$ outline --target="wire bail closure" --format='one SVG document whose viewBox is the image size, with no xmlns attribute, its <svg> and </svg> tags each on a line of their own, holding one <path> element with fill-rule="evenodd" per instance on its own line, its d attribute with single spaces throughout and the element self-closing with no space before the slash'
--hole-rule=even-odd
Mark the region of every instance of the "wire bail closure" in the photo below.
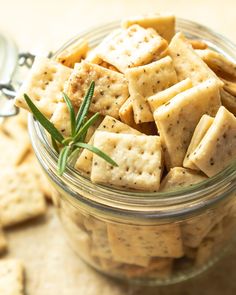
<svg viewBox="0 0 236 295">
<path fill-rule="evenodd" d="M 11 81 L 10 79 L 8 83 L 1 83 L 0 81 L 0 93 L 2 97 L 0 99 L 2 100 L 3 98 L 2 104 L 0 104 L 0 118 L 4 118 L 14 116 L 18 114 L 19 112 L 19 108 L 14 105 L 13 100 L 14 99 L 16 95 L 16 91 L 12 83 L 12 79 Z M 35 58 L 35 55 L 32 54 L 28 52 L 24 53 L 20 53 L 18 56 L 18 64 L 20 67 L 24 67 L 31 68 Z"/>
</svg>

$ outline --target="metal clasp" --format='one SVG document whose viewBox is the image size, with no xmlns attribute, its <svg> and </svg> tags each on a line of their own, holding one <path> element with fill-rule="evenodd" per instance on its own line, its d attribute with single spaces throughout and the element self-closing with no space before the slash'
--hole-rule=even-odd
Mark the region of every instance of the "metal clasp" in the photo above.
<svg viewBox="0 0 236 295">
<path fill-rule="evenodd" d="M 0 118 L 3 117 L 7 117 L 14 116 L 18 114 L 19 110 L 14 104 L 13 99 L 14 99 L 16 95 L 16 91 L 14 87 L 11 78 L 8 83 L 1 83 L 0 81 L 0 91 L 2 98 L 1 96 L 0 111 Z M 33 54 L 29 53 L 20 53 L 18 57 L 18 65 L 21 67 L 26 66 L 24 67 L 31 68 L 32 65 L 34 61 L 35 57 Z"/>
</svg>

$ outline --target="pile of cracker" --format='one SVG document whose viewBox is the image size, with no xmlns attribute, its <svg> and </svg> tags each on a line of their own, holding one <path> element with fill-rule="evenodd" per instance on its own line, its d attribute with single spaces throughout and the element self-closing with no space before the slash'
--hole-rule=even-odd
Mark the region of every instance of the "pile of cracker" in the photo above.
<svg viewBox="0 0 236 295">
<path fill-rule="evenodd" d="M 47 205 L 45 200 L 51 198 L 51 191 L 49 182 L 43 174 L 31 147 L 27 129 L 27 113 L 22 110 L 18 116 L 9 118 L 2 121 L 0 125 L 0 163 L 1 167 L 0 176 L 1 181 L 0 192 L 0 294 L 9 295 L 24 295 L 24 270 L 23 263 L 17 259 L 5 259 L 4 255 L 7 251 L 7 242 L 4 231 L 14 226 L 45 214 Z"/>
<path fill-rule="evenodd" d="M 67 107 L 62 97 L 62 90 L 68 95 L 75 109 L 78 109 L 91 82 L 95 80 L 95 90 L 90 109 L 91 113 L 99 112 L 103 121 L 91 128 L 86 140 L 102 150 L 118 163 L 118 167 L 113 167 L 101 158 L 86 150 L 81 153 L 75 166 L 81 173 L 89 177 L 92 182 L 130 189 L 146 191 L 159 191 L 166 181 L 165 174 L 169 179 L 174 172 L 166 174 L 177 167 L 181 167 L 198 179 L 214 176 L 236 159 L 236 65 L 221 54 L 209 48 L 203 40 L 188 40 L 182 32 L 175 33 L 175 16 L 168 14 L 153 14 L 123 20 L 120 28 L 112 32 L 95 48 L 90 51 L 88 41 L 80 39 L 52 59 L 37 57 L 28 78 L 22 86 L 16 98 L 16 105 L 22 108 L 28 109 L 23 93 L 28 94 L 39 109 L 65 136 L 70 135 L 70 119 Z"/>
</svg>

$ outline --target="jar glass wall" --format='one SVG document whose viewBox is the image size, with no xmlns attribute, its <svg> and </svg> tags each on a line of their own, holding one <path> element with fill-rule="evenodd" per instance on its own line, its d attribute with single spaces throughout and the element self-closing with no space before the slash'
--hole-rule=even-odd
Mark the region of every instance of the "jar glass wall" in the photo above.
<svg viewBox="0 0 236 295">
<path fill-rule="evenodd" d="M 234 164 L 216 176 L 202 183 L 178 191 L 163 193 L 147 193 L 119 190 L 108 186 L 95 185 L 72 168 L 68 168 L 62 178 L 56 173 L 57 156 L 51 147 L 46 135 L 41 127 L 30 116 L 29 123 L 30 134 L 35 152 L 54 188 L 53 198 L 60 218 L 69 238 L 69 242 L 78 255 L 88 263 L 100 271 L 108 275 L 145 284 L 168 284 L 180 281 L 194 276 L 207 268 L 220 258 L 233 243 L 236 229 L 236 202 L 235 197 L 236 181 L 236 170 Z M 209 47 L 224 53 L 228 57 L 236 60 L 236 47 L 227 40 L 204 27 L 185 20 L 177 20 L 177 29 L 183 31 L 189 38 L 205 40 Z M 81 37 L 88 39 L 92 48 L 112 30 L 118 27 L 118 23 L 112 23 L 83 33 L 66 44 L 56 54 L 74 42 Z"/>
</svg>

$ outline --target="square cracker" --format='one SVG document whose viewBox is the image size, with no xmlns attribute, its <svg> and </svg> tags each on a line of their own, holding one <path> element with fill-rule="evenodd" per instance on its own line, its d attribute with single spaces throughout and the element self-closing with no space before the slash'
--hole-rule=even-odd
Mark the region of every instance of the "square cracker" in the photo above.
<svg viewBox="0 0 236 295">
<path fill-rule="evenodd" d="M 147 226 L 139 226 L 124 224 L 108 224 L 108 236 L 113 256 L 128 256 L 126 255 L 141 257 L 179 257 L 183 256 L 183 249 L 180 228 L 178 224 Z"/>
<path fill-rule="evenodd" d="M 0 176 L 2 183 L 0 190 L 0 220 L 3 227 L 11 226 L 30 219 L 44 214 L 46 210 L 46 206 L 43 194 L 40 191 L 37 184 L 37 178 L 32 174 L 24 167 L 18 167 L 16 168 L 10 168 L 0 172 Z"/>
<path fill-rule="evenodd" d="M 50 120 L 59 131 L 66 137 L 71 135 L 71 134 L 70 114 L 67 105 L 63 102 L 59 102 L 55 107 L 54 113 L 53 114 Z"/>
<path fill-rule="evenodd" d="M 184 36 L 183 33 L 179 32 L 172 39 L 169 45 L 169 55 L 172 57 L 179 81 L 185 79 L 189 77 L 194 85 L 195 85 L 204 81 L 211 78 L 215 78 L 221 86 L 223 84 L 220 80 L 215 74 L 206 64 L 194 50 L 187 40 Z"/>
<path fill-rule="evenodd" d="M 171 57 L 167 56 L 159 60 L 147 65 L 134 68 L 130 69 L 126 71 L 125 75 L 128 80 L 129 84 L 129 91 L 133 101 L 133 105 L 134 117 L 136 123 L 146 122 L 153 121 L 153 116 L 148 103 L 147 98 L 171 86 L 177 82 L 177 78 Z"/>
<path fill-rule="evenodd" d="M 230 77 L 231 79 L 235 79 L 236 77 L 236 64 L 230 60 L 220 53 L 210 49 L 205 49 L 203 50 L 197 50 L 195 51 L 210 68 L 219 76 L 223 78 L 226 77 Z"/>
<path fill-rule="evenodd" d="M 91 112 L 98 112 L 104 115 L 109 115 L 119 119 L 119 109 L 129 96 L 127 80 L 125 78 L 123 74 L 110 70 L 95 64 L 89 63 L 85 61 L 81 63 L 76 65 L 65 88 L 65 91 L 75 106 L 79 106 L 83 100 L 85 94 L 88 89 L 91 82 L 95 80 L 95 88 L 93 97 L 91 102 L 90 109 Z"/>
<path fill-rule="evenodd" d="M 0 226 L 0 254 L 4 252 L 6 250 L 7 246 L 7 242 L 5 236 L 1 227 L 1 223 Z"/>
<path fill-rule="evenodd" d="M 159 136 L 151 136 L 131 134 L 119 134 L 102 131 L 96 131 L 94 138 L 94 146 L 100 149 L 112 158 L 120 166 L 116 167 L 112 166 L 99 156 L 93 154 L 93 162 L 91 174 L 91 181 L 95 183 L 109 184 L 111 185 L 144 190 L 153 191 L 158 190 L 160 184 L 160 180 L 162 169 L 162 153 L 160 140 Z"/>
<path fill-rule="evenodd" d="M 127 28 L 134 24 L 138 24 L 140 26 L 144 28 L 153 28 L 158 34 L 169 42 L 171 40 L 175 33 L 175 16 L 171 14 L 167 13 L 161 13 L 163 14 L 155 13 L 149 13 L 151 14 L 142 15 L 129 18 L 123 20 L 121 24 L 122 28 Z"/>
<path fill-rule="evenodd" d="M 107 115 L 98 127 L 97 130 L 102 130 L 117 133 L 138 134 L 140 134 L 140 132 L 121 122 Z M 75 165 L 75 168 L 85 173 L 85 174 L 90 175 L 92 165 L 93 153 L 85 149 L 84 149 L 78 158 Z M 93 135 L 89 141 L 89 144 L 93 144 L 93 140 L 94 136 Z"/>
<path fill-rule="evenodd" d="M 0 261 L 0 294 L 5 295 L 24 295 L 24 272 L 23 265 L 17 260 L 10 259 L 6 260 L 5 259 Z"/>
<path fill-rule="evenodd" d="M 65 81 L 69 78 L 72 70 L 71 69 L 60 64 L 53 60 L 43 57 L 36 57 L 33 65 L 27 78 L 20 88 L 16 96 L 15 100 L 15 104 L 19 107 L 29 110 L 28 106 L 24 98 L 24 93 L 26 93 L 31 99 L 38 108 L 47 118 L 51 117 L 58 103 L 59 102 L 63 102 L 62 93 Z"/>
<path fill-rule="evenodd" d="M 173 167 L 169 172 L 162 181 L 161 183 L 160 190 L 162 192 L 175 190 L 198 183 L 207 179 L 207 177 L 197 172 L 193 171 L 192 170 L 180 167 Z"/>
<path fill-rule="evenodd" d="M 214 120 L 212 124 L 208 130 L 198 146 L 188 158 L 202 171 L 208 176 L 211 177 L 220 172 L 235 160 L 236 156 L 236 117 L 226 109 L 222 106 L 218 111 Z"/>
<path fill-rule="evenodd" d="M 210 79 L 189 89 L 177 95 L 164 105 L 160 107 L 154 112 L 154 116 L 161 138 L 165 151 L 166 164 L 167 168 L 182 166 L 185 155 L 195 129 L 200 119 L 204 114 L 215 115 L 221 104 L 219 92 L 219 85 L 215 79 Z"/>
<path fill-rule="evenodd" d="M 222 105 L 225 107 L 232 113 L 236 116 L 236 97 L 230 94 L 230 93 L 223 89 L 221 89 L 220 94 L 221 92 L 221 97 Z"/>
<path fill-rule="evenodd" d="M 148 102 L 150 107 L 153 113 L 159 106 L 163 105 L 169 101 L 175 96 L 180 93 L 192 87 L 192 83 L 190 79 L 188 78 L 186 79 L 181 81 L 168 88 L 153 95 L 149 97 L 148 98 Z"/>
<path fill-rule="evenodd" d="M 190 143 L 188 148 L 184 159 L 183 164 L 184 167 L 196 170 L 199 170 L 197 166 L 189 159 L 189 157 L 194 151 L 197 147 L 208 130 L 212 124 L 214 120 L 214 118 L 208 115 L 203 115 L 195 129 Z"/>
<path fill-rule="evenodd" d="M 89 50 L 88 41 L 82 38 L 80 38 L 74 43 L 69 46 L 56 56 L 56 61 L 68 67 L 73 68 L 75 63 L 80 61 L 85 58 L 88 51 Z"/>
<path fill-rule="evenodd" d="M 145 29 L 137 25 L 133 25 L 126 29 L 122 29 L 121 32 L 109 40 L 105 40 L 99 47 L 98 56 L 103 60 L 115 66 L 119 71 L 124 72 L 126 69 L 146 64 L 157 58 L 161 52 L 165 50 L 167 46 L 167 41 L 157 34 L 156 31 L 151 28 Z"/>
</svg>

